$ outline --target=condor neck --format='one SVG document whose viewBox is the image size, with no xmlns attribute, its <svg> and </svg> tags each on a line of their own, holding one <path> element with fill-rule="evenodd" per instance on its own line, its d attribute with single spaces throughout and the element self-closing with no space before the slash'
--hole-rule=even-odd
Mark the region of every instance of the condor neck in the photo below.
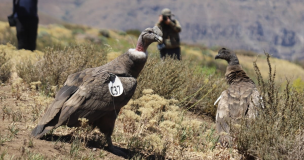
<svg viewBox="0 0 304 160">
<path fill-rule="evenodd" d="M 231 55 L 231 56 L 228 62 L 229 65 L 239 65 L 239 61 L 236 55 Z"/>
<path fill-rule="evenodd" d="M 242 68 L 241 65 L 228 65 L 226 71 L 225 76 L 227 84 L 231 85 L 232 84 L 236 84 L 242 82 L 249 82 L 250 84 L 254 84 L 254 82 L 250 79 Z"/>
<path fill-rule="evenodd" d="M 134 48 L 138 51 L 142 52 L 146 52 L 146 50 L 141 44 L 137 44 L 136 48 Z"/>
<path fill-rule="evenodd" d="M 135 49 L 138 51 L 142 52 L 146 52 L 147 49 L 150 44 L 151 43 L 147 43 L 146 40 L 145 42 L 142 35 L 140 35 L 138 39 L 137 44 Z"/>
</svg>

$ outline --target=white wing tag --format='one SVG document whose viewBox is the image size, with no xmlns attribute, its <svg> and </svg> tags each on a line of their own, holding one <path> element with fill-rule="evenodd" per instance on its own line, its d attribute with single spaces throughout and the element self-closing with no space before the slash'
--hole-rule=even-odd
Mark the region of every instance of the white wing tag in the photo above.
<svg viewBox="0 0 304 160">
<path fill-rule="evenodd" d="M 111 79 L 108 85 L 109 87 L 109 91 L 112 96 L 116 97 L 120 96 L 123 92 L 123 86 L 119 78 L 115 75 L 114 74 L 115 78 Z"/>
<path fill-rule="evenodd" d="M 215 101 L 214 105 L 218 104 L 217 103 L 221 98 L 221 96 Z"/>
</svg>

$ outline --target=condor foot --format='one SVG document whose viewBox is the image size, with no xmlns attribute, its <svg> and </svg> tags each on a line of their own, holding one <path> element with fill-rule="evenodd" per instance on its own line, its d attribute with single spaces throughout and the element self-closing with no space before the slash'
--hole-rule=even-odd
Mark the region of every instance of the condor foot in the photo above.
<svg viewBox="0 0 304 160">
<path fill-rule="evenodd" d="M 121 150 L 122 149 L 118 147 L 111 145 L 113 146 L 110 146 L 107 148 L 109 152 L 110 152 L 118 156 L 120 156 L 126 158 L 126 159 L 129 158 L 128 154 Z"/>
</svg>

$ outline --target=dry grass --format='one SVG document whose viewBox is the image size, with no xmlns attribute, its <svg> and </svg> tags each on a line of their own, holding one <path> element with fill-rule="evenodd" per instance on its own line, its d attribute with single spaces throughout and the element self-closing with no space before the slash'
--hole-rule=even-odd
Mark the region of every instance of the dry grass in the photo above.
<svg viewBox="0 0 304 160">
<path fill-rule="evenodd" d="M 118 117 L 118 126 L 122 126 L 124 129 L 116 129 L 113 136 L 113 139 L 119 139 L 118 143 L 127 145 L 127 148 L 132 151 L 138 153 L 137 157 L 147 159 L 147 158 L 166 159 L 220 159 L 220 154 L 222 157 L 223 150 L 216 148 L 217 144 L 217 136 L 215 133 L 214 124 L 209 123 L 197 118 L 191 118 L 186 110 L 182 110 L 177 105 L 179 101 L 172 99 L 168 100 L 156 94 L 153 94 L 153 90 L 147 89 L 143 91 L 143 96 L 137 99 L 130 101 L 122 110 Z M 212 151 L 217 149 L 218 155 L 211 156 L 214 151 Z M 240 156 L 235 152 L 227 155 L 234 156 Z"/>
<path fill-rule="evenodd" d="M 168 58 L 164 62 L 158 58 L 150 57 L 143 70 L 138 78 L 138 85 L 135 93 L 133 98 L 138 98 L 143 95 L 141 94 L 144 89 L 152 89 L 157 94 L 167 99 L 176 99 L 180 101 L 180 105 L 197 112 L 197 113 L 210 115 L 214 117 L 215 116 L 216 108 L 213 104 L 218 97 L 226 86 L 225 85 L 223 80 L 218 78 L 216 75 L 209 75 L 196 64 L 191 62 L 190 60 L 178 61 Z"/>
<path fill-rule="evenodd" d="M 290 81 L 300 78 L 304 81 L 304 71 L 302 67 L 293 63 L 288 61 L 275 58 L 271 58 L 270 61 L 272 65 L 272 68 L 276 70 L 276 77 L 275 81 L 279 83 L 285 82 L 287 77 Z M 267 81 L 268 71 L 267 57 L 261 55 L 257 57 L 251 57 L 242 55 L 238 55 L 238 56 L 243 67 L 247 69 L 246 71 L 250 72 L 250 75 L 255 76 L 255 74 L 251 68 L 252 68 L 252 63 L 256 61 L 258 62 L 256 62 L 260 69 L 261 74 Z"/>
<path fill-rule="evenodd" d="M 53 95 L 61 84 L 62 85 L 68 76 L 69 75 L 87 68 L 97 67 L 106 63 L 106 52 L 102 50 L 97 50 L 94 46 L 90 45 L 74 45 L 76 46 L 67 47 L 57 50 L 53 48 L 47 48 L 43 56 L 39 57 L 37 62 L 33 61 L 30 59 L 24 59 L 21 63 L 16 66 L 17 70 L 19 76 L 23 79 L 29 84 L 33 82 L 42 82 L 36 87 L 45 93 Z"/>
<path fill-rule="evenodd" d="M 3 83 L 7 81 L 10 77 L 12 68 L 12 65 L 10 61 L 8 60 L 10 60 L 4 51 L 0 51 L 0 82 L 4 82 Z"/>
<path fill-rule="evenodd" d="M 0 20 L 0 44 L 5 44 L 10 43 L 16 45 L 17 45 L 17 38 L 15 32 L 16 32 L 14 27 L 9 27 L 8 23 L 6 22 L 1 22 Z"/>
<path fill-rule="evenodd" d="M 62 139 L 56 141 L 56 139 L 52 142 L 34 139 L 28 135 L 37 123 L 38 120 L 44 112 L 47 107 L 54 98 L 47 97 L 40 94 L 36 91 L 32 91 L 27 88 L 28 85 L 19 81 L 14 84 L 20 86 L 20 95 L 19 99 L 12 93 L 9 85 L 1 87 L 0 94 L 0 110 L 1 119 L 0 146 L 0 158 L 3 159 L 75 159 L 98 159 L 99 153 L 93 154 L 91 149 L 86 147 L 84 142 L 78 140 L 83 139 L 83 135 L 87 134 L 88 130 L 84 125 L 76 129 L 70 142 L 62 138 Z"/>
</svg>

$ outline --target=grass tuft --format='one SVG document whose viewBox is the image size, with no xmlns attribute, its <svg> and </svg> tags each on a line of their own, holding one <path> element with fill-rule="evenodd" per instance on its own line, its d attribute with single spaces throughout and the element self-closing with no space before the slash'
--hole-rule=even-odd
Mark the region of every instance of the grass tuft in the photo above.
<svg viewBox="0 0 304 160">
<path fill-rule="evenodd" d="M 5 52 L 3 50 L 1 51 L 0 52 L 0 82 L 4 82 L 3 83 L 7 81 L 10 78 L 12 66 L 10 62 L 8 61 L 10 60 L 7 56 Z"/>
</svg>

